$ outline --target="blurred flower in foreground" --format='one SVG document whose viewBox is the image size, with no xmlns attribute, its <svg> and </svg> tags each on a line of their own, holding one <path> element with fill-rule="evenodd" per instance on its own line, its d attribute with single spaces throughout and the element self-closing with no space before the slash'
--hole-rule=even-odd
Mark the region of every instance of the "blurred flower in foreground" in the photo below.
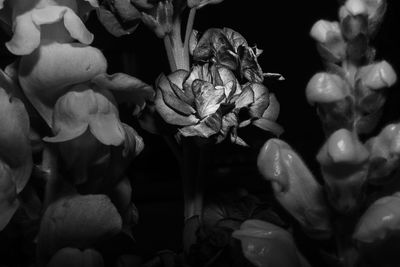
<svg viewBox="0 0 400 267">
<path fill-rule="evenodd" d="M 363 215 L 360 220 L 356 228 L 353 238 L 359 241 L 366 243 L 371 243 L 382 240 L 391 235 L 395 231 L 400 230 L 400 193 L 396 193 L 391 196 L 387 196 L 379 199 L 372 204 Z"/>
<path fill-rule="evenodd" d="M 357 208 L 363 197 L 363 189 L 367 176 L 369 152 L 358 139 L 355 134 L 346 129 L 342 129 L 335 132 L 330 136 L 317 155 L 317 159 L 321 166 L 322 171 L 326 186 L 330 203 L 337 211 L 344 213 L 350 212 Z"/>
<path fill-rule="evenodd" d="M 63 248 L 57 252 L 46 266 L 49 267 L 103 267 L 104 265 L 103 259 L 100 253 L 95 250 L 91 249 L 82 250 L 75 248 L 65 247 L 67 248 Z"/>
<path fill-rule="evenodd" d="M 398 169 L 400 162 L 400 124 L 390 124 L 384 128 L 378 136 L 372 138 L 367 141 L 366 146 L 370 153 L 370 165 L 368 175 L 369 182 L 374 183 L 382 183 L 386 182 L 389 178 L 396 178 L 391 176 L 396 169 Z"/>
<path fill-rule="evenodd" d="M 291 147 L 283 141 L 278 139 L 269 139 L 261 150 L 258 157 L 258 167 L 261 173 L 266 180 L 271 181 L 275 196 L 279 202 L 301 225 L 310 236 L 321 238 L 327 238 L 331 233 L 331 228 L 329 220 L 329 211 L 324 199 L 323 188 L 318 183 L 297 153 L 293 151 Z"/>
<path fill-rule="evenodd" d="M 248 83 L 242 87 L 229 69 L 219 66 L 206 64 L 202 66 L 195 66 L 190 73 L 183 70 L 179 70 L 167 76 L 162 75 L 158 80 L 157 85 L 158 89 L 155 102 L 157 111 L 166 122 L 173 125 L 180 126 L 179 133 L 184 136 L 198 136 L 206 138 L 213 136 L 217 137 L 217 142 L 221 142 L 229 135 L 233 142 L 244 145 L 244 141 L 239 138 L 236 133 L 237 128 L 251 124 L 278 135 L 282 132 L 281 128 L 275 121 L 279 112 L 279 105 L 274 95 L 269 93 L 266 87 L 257 83 Z M 239 113 L 244 114 L 240 119 Z"/>
<path fill-rule="evenodd" d="M 47 262 L 52 258 L 55 253 L 59 257 L 69 251 L 58 253 L 56 252 L 67 247 L 75 248 L 86 249 L 93 247 L 96 243 L 107 239 L 119 233 L 122 228 L 122 220 L 116 209 L 107 196 L 103 195 L 75 195 L 60 199 L 53 203 L 46 209 L 41 222 L 38 237 L 37 254 L 39 262 L 43 264 Z M 82 257 L 89 256 L 84 251 Z"/>
<path fill-rule="evenodd" d="M 375 201 L 365 212 L 361 217 L 354 231 L 353 237 L 356 241 L 363 260 L 373 266 L 394 267 L 399 266 L 400 262 L 398 257 L 400 232 L 400 193 L 398 192 L 390 196 L 383 197 Z"/>
<path fill-rule="evenodd" d="M 9 82 L 7 75 L 0 70 L 0 161 L 0 232 L 6 226 L 19 206 L 18 195 L 24 188 L 27 183 L 30 176 L 33 164 L 32 161 L 32 155 L 29 136 L 30 130 L 30 126 L 28 114 L 22 102 L 18 98 L 13 97 Z"/>
<path fill-rule="evenodd" d="M 258 220 L 247 220 L 241 225 L 240 230 L 233 231 L 233 237 L 239 239 L 241 242 L 244 256 L 253 264 L 258 267 L 279 267 L 283 266 L 288 267 L 305 267 L 310 266 L 300 254 L 297 249 L 291 234 L 284 229 L 270 223 Z"/>
</svg>

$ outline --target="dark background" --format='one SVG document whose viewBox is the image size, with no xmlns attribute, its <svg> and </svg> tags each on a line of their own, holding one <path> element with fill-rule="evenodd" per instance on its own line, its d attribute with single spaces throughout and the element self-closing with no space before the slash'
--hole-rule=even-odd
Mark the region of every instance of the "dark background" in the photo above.
<svg viewBox="0 0 400 267">
<path fill-rule="evenodd" d="M 194 28 L 202 32 L 211 27 L 229 27 L 241 33 L 247 40 L 250 45 L 254 44 L 265 51 L 258 61 L 265 72 L 279 72 L 287 79 L 283 82 L 265 81 L 270 90 L 276 93 L 281 105 L 281 111 L 278 121 L 286 131 L 281 137 L 300 153 L 317 177 L 319 177 L 315 156 L 324 139 L 319 120 L 313 108 L 307 104 L 304 93 L 307 82 L 315 72 L 322 70 L 322 65 L 313 41 L 309 36 L 309 31 L 314 22 L 320 19 L 336 20 L 339 3 L 333 0 L 284 1 L 255 1 L 225 0 L 222 4 L 206 7 L 198 12 Z M 146 148 L 133 164 L 128 174 L 132 177 L 134 200 L 139 209 L 140 222 L 135 231 L 135 236 L 145 255 L 163 249 L 179 250 L 183 217 L 180 179 L 176 161 L 162 138 L 145 132 L 137 128 L 144 138 Z M 168 72 L 168 66 L 162 41 L 156 38 L 143 24 L 130 36 L 116 38 L 107 33 L 92 14 L 88 26 L 95 34 L 95 41 L 93 45 L 103 50 L 109 62 L 109 73 L 120 72 L 127 72 L 151 84 L 161 72 Z M 226 191 L 239 187 L 244 187 L 256 194 L 268 194 L 268 184 L 259 177 L 256 166 L 257 149 L 246 149 L 227 144 L 217 146 L 209 172 L 207 191 Z M 377 49 L 377 58 L 389 61 L 400 74 L 400 2 L 395 0 L 388 0 L 389 6 L 385 21 L 379 33 L 372 43 Z M 395 85 L 388 93 L 388 100 L 382 120 L 382 125 L 400 119 L 400 95 L 399 86 Z M 0 51 L 2 67 L 14 59 L 2 46 Z M 123 119 L 133 122 L 128 114 L 122 114 Z M 2 43 L 9 38 L 5 35 L 1 34 Z"/>
</svg>

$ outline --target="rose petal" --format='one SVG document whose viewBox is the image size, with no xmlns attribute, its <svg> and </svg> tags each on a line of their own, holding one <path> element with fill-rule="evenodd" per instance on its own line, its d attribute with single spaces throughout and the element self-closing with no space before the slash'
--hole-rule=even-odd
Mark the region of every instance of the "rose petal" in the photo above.
<svg viewBox="0 0 400 267">
<path fill-rule="evenodd" d="M 161 91 L 157 91 L 156 96 L 155 102 L 155 106 L 157 111 L 164 120 L 168 123 L 174 125 L 182 126 L 186 126 L 195 124 L 200 120 L 193 115 L 185 116 L 179 114 L 165 104 Z"/>
<path fill-rule="evenodd" d="M 199 80 L 195 80 L 192 85 L 192 89 L 195 96 L 195 100 L 196 108 L 200 118 L 204 118 L 216 112 L 222 102 L 225 98 L 224 88 L 218 86 L 214 87 L 212 84 L 205 81 Z"/>
</svg>

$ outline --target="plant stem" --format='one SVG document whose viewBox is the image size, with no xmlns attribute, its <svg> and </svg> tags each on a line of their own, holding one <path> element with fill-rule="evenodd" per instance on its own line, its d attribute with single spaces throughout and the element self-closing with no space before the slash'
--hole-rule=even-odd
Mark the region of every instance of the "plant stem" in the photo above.
<svg viewBox="0 0 400 267">
<path fill-rule="evenodd" d="M 194 21 L 196 14 L 197 9 L 195 8 L 191 8 L 190 10 L 188 19 L 186 27 L 184 45 L 183 43 L 184 49 L 184 54 L 189 60 L 189 43 L 191 34 L 193 29 Z"/>
<path fill-rule="evenodd" d="M 173 49 L 172 48 L 170 35 L 166 35 L 163 39 L 165 48 L 166 50 L 167 55 L 170 68 L 172 72 L 176 70 L 177 70 L 177 68 L 175 60 L 173 53 Z"/>
<path fill-rule="evenodd" d="M 43 170 L 46 174 L 46 184 L 44 200 L 44 204 L 43 206 L 45 210 L 50 203 L 52 203 L 56 199 L 58 190 L 57 191 L 58 185 L 58 170 L 57 153 L 52 145 L 46 145 L 43 152 L 42 167 Z"/>
<path fill-rule="evenodd" d="M 189 71 L 190 68 L 189 55 L 186 56 L 184 46 L 182 42 L 181 29 L 181 24 L 180 17 L 177 17 L 174 21 L 171 33 L 164 37 L 164 43 L 167 53 L 170 66 L 172 72 L 179 69 L 183 69 Z"/>
<path fill-rule="evenodd" d="M 182 173 L 182 177 L 184 200 L 184 219 L 186 220 L 196 215 L 200 215 L 200 211 L 198 210 L 199 204 L 196 202 L 202 202 L 202 196 L 201 192 L 197 192 L 197 176 L 199 155 L 199 151 L 195 149 L 194 144 L 186 138 L 182 140 L 183 152 Z"/>
</svg>

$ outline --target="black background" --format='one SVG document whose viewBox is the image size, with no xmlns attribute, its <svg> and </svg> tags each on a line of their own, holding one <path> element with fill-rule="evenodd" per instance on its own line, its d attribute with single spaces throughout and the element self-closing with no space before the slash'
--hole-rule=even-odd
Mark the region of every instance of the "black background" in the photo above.
<svg viewBox="0 0 400 267">
<path fill-rule="evenodd" d="M 280 137 L 290 144 L 305 160 L 317 177 L 319 177 L 315 156 L 324 139 L 319 120 L 313 108 L 307 104 L 304 93 L 307 82 L 315 72 L 322 70 L 322 63 L 317 53 L 314 42 L 309 36 L 309 31 L 314 22 L 320 19 L 336 20 L 339 3 L 333 0 L 262 1 L 258 0 L 241 1 L 237 0 L 225 0 L 222 4 L 206 7 L 198 12 L 194 28 L 202 32 L 211 27 L 229 27 L 241 33 L 247 40 L 250 45 L 254 44 L 265 51 L 258 61 L 265 72 L 279 72 L 287 79 L 282 82 L 266 81 L 266 85 L 276 94 L 281 105 L 281 111 L 278 121 L 284 128 L 286 132 Z M 146 149 L 136 160 L 129 171 L 133 185 L 133 198 L 139 209 L 140 223 L 134 232 L 143 254 L 150 254 L 161 249 L 179 250 L 182 221 L 182 205 L 179 173 L 173 156 L 161 137 L 149 134 L 137 128 L 144 138 Z M 120 72 L 127 72 L 151 84 L 161 72 L 168 72 L 168 66 L 162 41 L 156 38 L 143 24 L 130 36 L 116 38 L 107 33 L 92 13 L 87 26 L 95 35 L 94 46 L 101 48 L 109 61 L 109 73 Z M 227 190 L 240 186 L 259 194 L 267 194 L 268 185 L 258 175 L 255 162 L 258 148 L 252 149 L 243 149 L 227 143 L 218 146 L 213 159 L 208 186 L 209 191 Z M 377 59 L 384 59 L 390 62 L 400 74 L 400 2 L 395 0 L 388 0 L 388 11 L 380 32 L 372 43 L 377 49 Z M 400 119 L 400 87 L 396 85 L 388 91 L 388 100 L 380 126 Z M 15 59 L 5 49 L 3 44 L 0 51 L 2 67 Z M 126 111 L 120 117 L 136 125 Z M 9 37 L 2 33 L 2 41 L 6 41 Z"/>
</svg>

